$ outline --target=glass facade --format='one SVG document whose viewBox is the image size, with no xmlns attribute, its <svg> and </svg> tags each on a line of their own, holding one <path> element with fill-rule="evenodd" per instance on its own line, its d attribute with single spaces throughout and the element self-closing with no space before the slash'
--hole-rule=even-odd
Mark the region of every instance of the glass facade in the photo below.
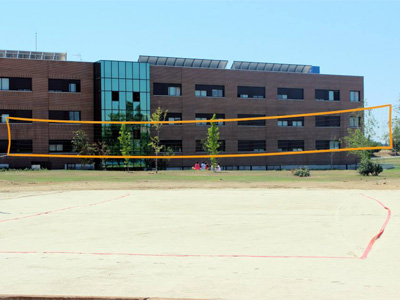
<svg viewBox="0 0 400 300">
<path fill-rule="evenodd" d="M 95 88 L 96 92 L 95 94 L 96 100 L 95 109 L 96 119 L 103 121 L 150 121 L 150 67 L 148 63 L 102 60 L 95 64 L 95 75 L 96 81 Z M 150 134 L 150 124 L 144 125 L 127 125 L 126 127 L 132 135 L 132 151 L 131 155 L 150 155 L 150 149 L 148 145 Z M 96 130 L 96 137 L 101 136 L 101 140 L 106 144 L 107 148 L 110 152 L 109 155 L 121 155 L 120 149 L 120 145 L 118 140 L 120 125 L 110 124 L 104 124 Z M 147 166 L 147 160 L 131 160 L 131 166 L 138 168 L 143 168 Z M 107 160 L 107 164 L 111 166 L 120 165 L 123 161 L 115 160 Z"/>
</svg>

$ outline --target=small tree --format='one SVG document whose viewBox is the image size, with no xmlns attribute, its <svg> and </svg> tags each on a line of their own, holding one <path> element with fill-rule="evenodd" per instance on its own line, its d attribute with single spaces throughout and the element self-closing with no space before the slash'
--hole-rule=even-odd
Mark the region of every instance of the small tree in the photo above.
<svg viewBox="0 0 400 300">
<path fill-rule="evenodd" d="M 156 157 L 155 162 L 155 169 L 156 175 L 158 172 L 158 156 L 164 147 L 164 145 L 160 145 L 160 131 L 164 124 L 159 123 L 155 123 L 151 125 L 154 130 L 155 134 L 155 135 L 150 137 L 150 141 L 148 145 L 151 146 L 154 152 Z M 159 122 L 165 120 L 168 110 L 164 111 L 159 107 L 151 114 L 150 120 L 153 122 Z"/>
<path fill-rule="evenodd" d="M 107 156 L 109 155 L 111 151 L 108 148 L 106 143 L 102 141 L 97 141 L 92 145 L 96 154 L 96 155 L 103 156 Z M 102 165 L 104 165 L 104 170 L 107 170 L 106 158 L 101 158 Z"/>
<path fill-rule="evenodd" d="M 219 148 L 220 144 L 219 140 L 220 134 L 219 129 L 216 123 L 217 122 L 212 122 L 210 127 L 209 127 L 207 132 L 207 136 L 203 144 L 204 148 L 209 155 L 217 155 L 219 152 Z M 211 157 L 210 159 L 214 172 L 216 169 L 217 164 L 217 160 L 215 157 Z M 216 116 L 214 113 L 212 119 L 210 120 L 215 120 Z"/>
<path fill-rule="evenodd" d="M 85 131 L 83 130 L 80 130 L 73 132 L 73 137 L 72 141 L 73 151 L 78 153 L 78 155 L 83 156 L 92 155 L 94 151 L 93 145 L 89 143 L 89 140 L 87 135 Z M 93 161 L 93 159 L 89 158 L 80 158 L 80 159 L 84 169 L 86 167 L 85 166 Z"/>
<path fill-rule="evenodd" d="M 118 139 L 120 143 L 120 151 L 123 156 L 129 156 L 131 152 L 132 148 L 132 137 L 131 132 L 128 131 L 125 124 L 122 124 L 120 130 Z M 124 158 L 124 162 L 128 172 L 129 172 L 129 158 Z"/>
</svg>

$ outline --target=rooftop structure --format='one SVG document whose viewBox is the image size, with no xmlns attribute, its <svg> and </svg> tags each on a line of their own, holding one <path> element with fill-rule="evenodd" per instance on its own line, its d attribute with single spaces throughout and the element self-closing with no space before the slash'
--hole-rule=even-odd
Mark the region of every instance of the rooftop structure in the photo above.
<svg viewBox="0 0 400 300">
<path fill-rule="evenodd" d="M 67 59 L 67 53 L 45 52 L 32 51 L 12 50 L 0 50 L 0 58 L 22 59 L 39 60 L 45 60 L 62 61 L 66 61 Z"/>
<path fill-rule="evenodd" d="M 163 66 L 184 67 L 196 68 L 219 69 L 225 69 L 228 62 L 227 60 L 222 60 L 202 59 L 186 58 L 170 57 L 152 56 L 148 56 L 140 55 L 138 61 L 144 63 L 148 63 L 151 65 Z"/>
</svg>

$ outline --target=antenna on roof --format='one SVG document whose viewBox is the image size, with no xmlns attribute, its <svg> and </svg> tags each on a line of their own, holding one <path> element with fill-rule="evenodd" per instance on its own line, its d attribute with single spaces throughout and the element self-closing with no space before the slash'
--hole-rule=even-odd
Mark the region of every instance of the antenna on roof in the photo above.
<svg viewBox="0 0 400 300">
<path fill-rule="evenodd" d="M 75 56 L 79 58 L 79 61 L 82 61 L 82 55 L 79 53 L 75 54 L 72 55 Z"/>
</svg>

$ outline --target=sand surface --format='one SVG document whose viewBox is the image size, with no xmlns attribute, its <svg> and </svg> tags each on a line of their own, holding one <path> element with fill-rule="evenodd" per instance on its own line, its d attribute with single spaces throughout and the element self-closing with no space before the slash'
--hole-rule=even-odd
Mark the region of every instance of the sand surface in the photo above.
<svg viewBox="0 0 400 300">
<path fill-rule="evenodd" d="M 175 190 L 49 191 L 45 192 L 1 193 L 0 199 L 0 294 L 9 294 L 150 297 L 162 297 L 216 299 L 398 299 L 400 295 L 400 218 L 400 191 L 380 190 L 235 189 L 181 189 Z M 381 201 L 392 210 L 392 216 L 383 235 L 374 245 L 366 259 L 360 259 L 372 237 L 378 233 L 387 216 L 387 211 L 370 196 Z"/>
</svg>

